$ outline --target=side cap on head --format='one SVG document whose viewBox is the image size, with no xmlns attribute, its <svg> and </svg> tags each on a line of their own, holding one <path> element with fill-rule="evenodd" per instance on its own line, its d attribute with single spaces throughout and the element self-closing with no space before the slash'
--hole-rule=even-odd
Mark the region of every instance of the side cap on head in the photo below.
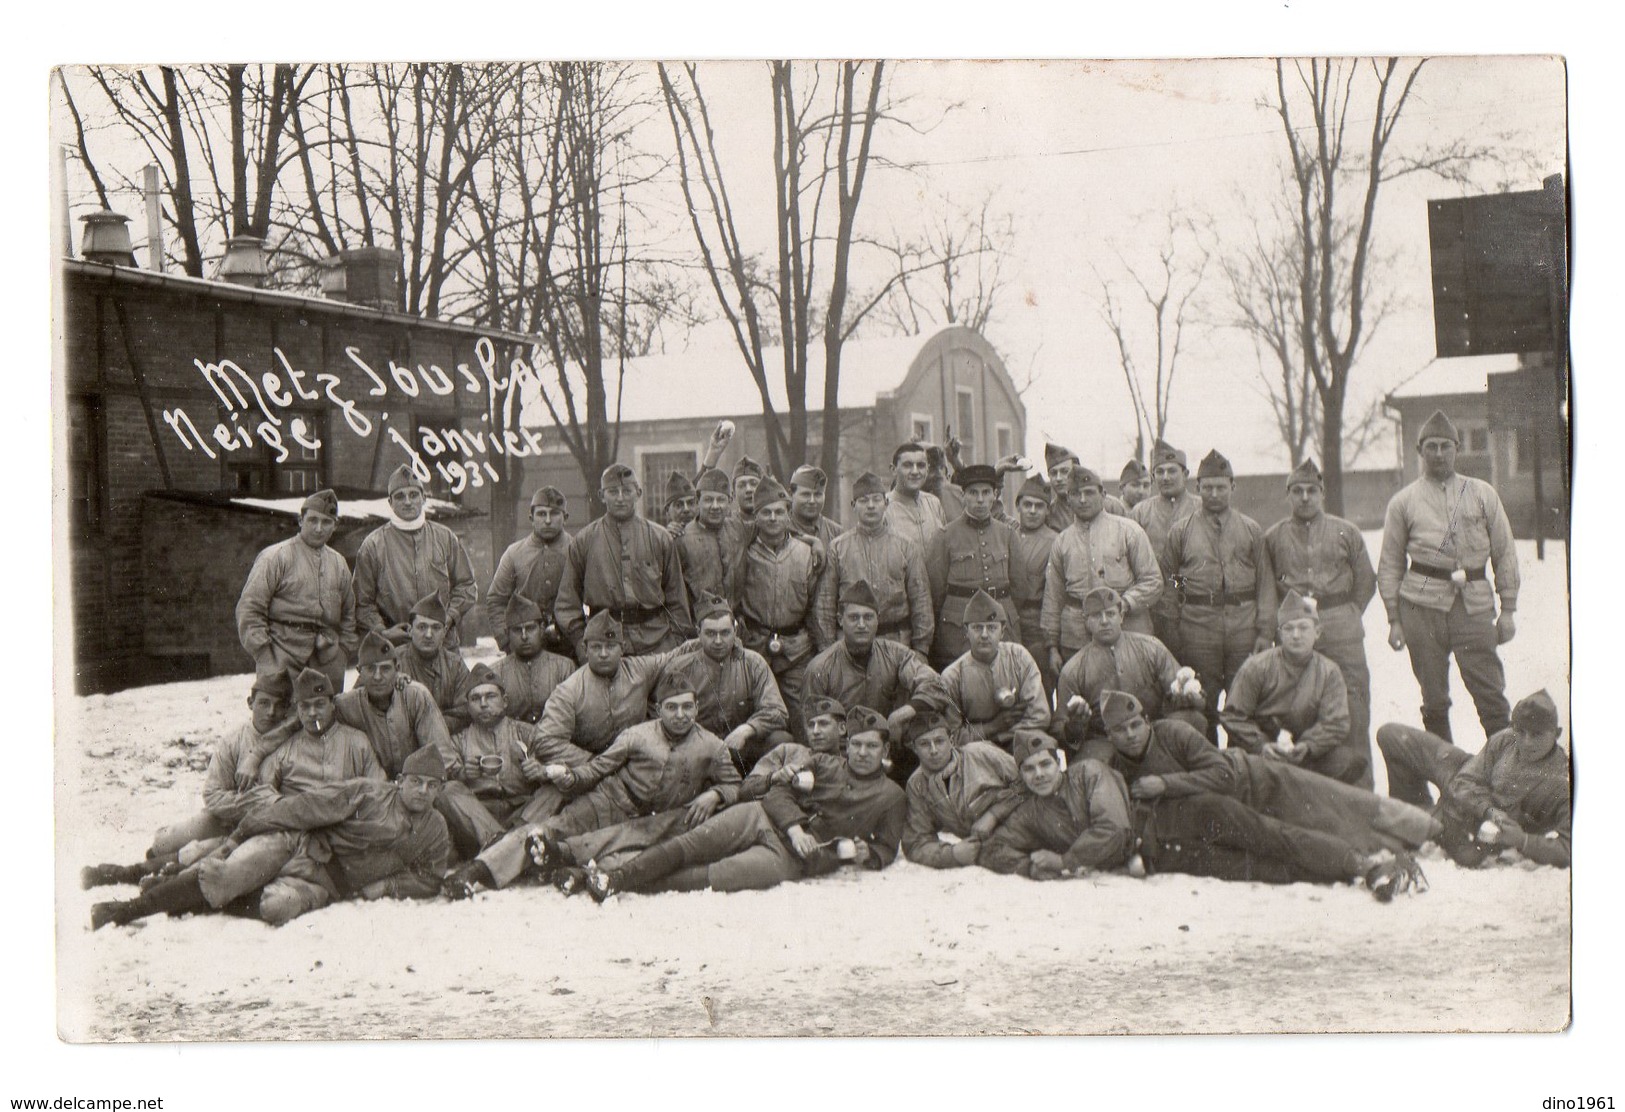
<svg viewBox="0 0 1625 1112">
<path fill-rule="evenodd" d="M 1288 489 L 1295 485 L 1308 483 L 1324 487 L 1324 477 L 1315 460 L 1311 457 L 1305 460 L 1292 470 L 1287 479 L 1287 485 Z"/>
<path fill-rule="evenodd" d="M 731 496 L 731 482 L 726 474 L 715 468 L 708 468 L 700 476 L 696 484 L 696 492 L 701 493 L 718 493 Z"/>
<path fill-rule="evenodd" d="M 756 506 L 758 511 L 767 506 L 777 502 L 789 503 L 791 494 L 774 478 L 769 476 L 763 479 L 756 493 Z"/>
<path fill-rule="evenodd" d="M 1290 589 L 1279 605 L 1277 613 L 1278 626 L 1292 621 L 1305 618 L 1319 619 L 1317 600 L 1311 597 L 1305 597 L 1295 589 Z"/>
<path fill-rule="evenodd" d="M 1085 617 L 1100 614 L 1110 607 L 1122 608 L 1122 595 L 1111 587 L 1102 585 L 1094 588 L 1087 592 L 1082 602 L 1082 609 Z"/>
<path fill-rule="evenodd" d="M 1012 755 L 1019 767 L 1033 756 L 1041 752 L 1058 750 L 1058 744 L 1055 739 L 1043 731 L 1030 729 L 1018 729 L 1013 733 L 1011 749 Z"/>
<path fill-rule="evenodd" d="M 409 614 L 411 618 L 421 617 L 444 624 L 448 623 L 448 615 L 444 604 L 440 598 L 438 592 L 434 592 L 417 601 L 412 607 Z"/>
<path fill-rule="evenodd" d="M 848 718 L 848 711 L 839 701 L 831 697 L 823 696 L 813 698 L 804 704 L 804 718 L 810 720 L 815 717 L 828 715 L 835 718 L 844 720 Z"/>
<path fill-rule="evenodd" d="M 250 691 L 251 696 L 256 693 L 263 694 L 285 703 L 291 700 L 293 693 L 292 681 L 286 672 L 278 672 L 256 675 Z"/>
<path fill-rule="evenodd" d="M 664 493 L 665 505 L 681 499 L 694 496 L 696 492 L 694 485 L 682 472 L 674 470 L 669 473 L 665 486 Z"/>
<path fill-rule="evenodd" d="M 816 491 L 823 489 L 827 486 L 827 476 L 820 468 L 807 464 L 803 464 L 792 472 L 789 487 Z"/>
<path fill-rule="evenodd" d="M 367 632 L 358 649 L 357 667 L 364 667 L 384 661 L 395 659 L 395 646 L 377 630 Z"/>
<path fill-rule="evenodd" d="M 621 623 L 607 610 L 600 610 L 591 615 L 585 625 L 582 641 L 593 641 L 623 643 L 623 632 Z"/>
<path fill-rule="evenodd" d="M 1175 448 L 1164 441 L 1158 440 L 1154 446 L 1152 458 L 1152 467 L 1167 463 L 1172 463 L 1177 465 L 1188 473 L 1188 460 L 1185 452 Z"/>
<path fill-rule="evenodd" d="M 400 464 L 390 475 L 387 488 L 388 494 L 392 495 L 401 489 L 416 488 L 421 494 L 425 489 L 424 484 L 407 464 Z"/>
<path fill-rule="evenodd" d="M 697 684 L 690 667 L 685 660 L 668 664 L 655 685 L 654 698 L 656 705 L 678 696 L 697 693 Z"/>
<path fill-rule="evenodd" d="M 1518 701 L 1511 714 L 1511 723 L 1523 729 L 1535 730 L 1554 729 L 1558 724 L 1557 707 L 1545 688 Z"/>
<path fill-rule="evenodd" d="M 506 694 L 506 686 L 498 674 L 485 662 L 479 662 L 474 665 L 470 672 L 467 689 L 470 694 L 479 687 L 489 685 L 494 686 Z"/>
<path fill-rule="evenodd" d="M 1143 707 L 1137 697 L 1130 693 L 1116 690 L 1103 691 L 1100 701 L 1100 710 L 1102 720 L 1108 731 L 1138 715 L 1143 715 Z"/>
<path fill-rule="evenodd" d="M 765 477 L 766 471 L 762 464 L 747 455 L 742 455 L 732 469 L 732 477 L 734 481 L 746 476 L 754 476 L 759 479 Z"/>
<path fill-rule="evenodd" d="M 850 605 L 856 605 L 878 612 L 879 606 L 873 589 L 867 581 L 861 579 L 847 586 L 840 594 L 839 605 L 843 609 Z"/>
<path fill-rule="evenodd" d="M 1032 476 L 1025 481 L 1019 490 L 1017 496 L 1017 502 L 1025 498 L 1035 498 L 1043 501 L 1047 504 L 1052 502 L 1051 494 L 1049 485 L 1039 476 Z"/>
<path fill-rule="evenodd" d="M 1046 472 L 1050 472 L 1058 464 L 1070 460 L 1081 464 L 1081 458 L 1070 449 L 1052 442 L 1046 442 L 1044 451 L 1045 465 Z"/>
<path fill-rule="evenodd" d="M 986 590 L 977 589 L 967 602 L 964 614 L 964 624 L 969 625 L 975 623 L 998 622 L 1003 621 L 1006 616 L 999 604 Z"/>
<path fill-rule="evenodd" d="M 1197 474 L 1198 479 L 1223 477 L 1233 479 L 1234 475 L 1232 466 L 1229 460 L 1215 449 L 1210 451 L 1200 463 Z"/>
<path fill-rule="evenodd" d="M 1447 415 L 1441 410 L 1435 410 L 1419 431 L 1417 439 L 1418 446 L 1429 438 L 1443 438 L 1451 440 L 1459 446 L 1461 442 L 1459 430 Z"/>
<path fill-rule="evenodd" d="M 1126 484 L 1141 481 L 1150 478 L 1150 473 L 1146 466 L 1137 459 L 1130 459 L 1124 466 L 1120 474 L 1120 483 Z"/>
<path fill-rule="evenodd" d="M 854 481 L 852 488 L 852 498 L 854 502 L 865 497 L 877 494 L 885 494 L 887 490 L 886 482 L 873 472 L 865 471 Z"/>
<path fill-rule="evenodd" d="M 847 711 L 848 734 L 854 736 L 864 733 L 878 733 L 882 739 L 889 741 L 888 718 L 870 707 L 859 705 L 851 708 Z"/>
<path fill-rule="evenodd" d="M 600 489 L 609 490 L 617 486 L 636 482 L 636 474 L 631 467 L 623 463 L 616 462 L 605 468 L 601 474 Z"/>
<path fill-rule="evenodd" d="M 301 506 L 301 513 L 307 510 L 314 510 L 336 518 L 339 512 L 339 503 L 335 492 L 330 489 L 323 489 L 310 494 L 303 502 Z"/>
<path fill-rule="evenodd" d="M 530 506 L 532 510 L 539 508 L 550 508 L 558 510 L 565 510 L 568 506 L 564 495 L 558 488 L 551 486 L 543 486 L 534 493 L 530 501 Z"/>
<path fill-rule="evenodd" d="M 1084 466 L 1080 462 L 1070 473 L 1067 477 L 1067 483 L 1070 493 L 1077 495 L 1085 486 L 1092 486 L 1103 492 L 1106 487 L 1099 475 L 1091 469 Z"/>
<path fill-rule="evenodd" d="M 512 629 L 530 622 L 542 622 L 544 617 L 540 608 L 533 600 L 516 593 L 510 600 L 504 614 L 504 623 L 507 628 Z"/>
<path fill-rule="evenodd" d="M 718 616 L 733 617 L 733 611 L 728 599 L 710 591 L 703 591 L 695 603 L 693 616 L 696 624 Z"/>
<path fill-rule="evenodd" d="M 293 681 L 293 688 L 297 699 L 301 701 L 324 696 L 330 698 L 334 696 L 334 686 L 330 678 L 323 673 L 312 668 L 305 667 Z"/>
<path fill-rule="evenodd" d="M 407 756 L 402 764 L 401 776 L 411 775 L 444 781 L 446 772 L 444 762 L 437 746 L 430 744 L 417 749 Z"/>
</svg>

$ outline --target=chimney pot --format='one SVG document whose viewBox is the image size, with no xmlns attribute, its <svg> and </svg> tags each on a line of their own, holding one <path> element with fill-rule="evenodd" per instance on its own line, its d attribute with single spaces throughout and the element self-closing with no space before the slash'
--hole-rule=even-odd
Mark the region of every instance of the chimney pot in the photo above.
<svg viewBox="0 0 1625 1112">
<path fill-rule="evenodd" d="M 127 226 L 129 218 L 112 210 L 99 210 L 80 217 L 84 224 L 80 253 L 88 261 L 135 268 L 136 264 L 130 232 Z"/>
<path fill-rule="evenodd" d="M 262 239 L 251 236 L 237 236 L 229 238 L 217 272 L 217 278 L 228 283 L 259 288 L 264 286 L 269 273 Z"/>
<path fill-rule="evenodd" d="M 391 311 L 400 311 L 399 270 L 402 257 L 398 251 L 377 247 L 359 247 L 344 250 L 323 261 L 320 284 L 323 295 L 329 298 Z"/>
</svg>

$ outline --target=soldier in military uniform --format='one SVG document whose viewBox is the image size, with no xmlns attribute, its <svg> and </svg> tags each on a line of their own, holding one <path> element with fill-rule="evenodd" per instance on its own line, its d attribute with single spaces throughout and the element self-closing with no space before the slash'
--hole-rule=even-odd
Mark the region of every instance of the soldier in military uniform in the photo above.
<svg viewBox="0 0 1625 1112">
<path fill-rule="evenodd" d="M 926 553 L 925 563 L 937 620 L 930 661 L 940 671 L 968 651 L 964 612 L 969 598 L 978 592 L 985 592 L 998 602 L 1013 639 L 1020 635 L 1020 614 L 1010 596 L 1011 568 L 1014 561 L 1014 528 L 991 517 L 999 485 L 998 472 L 990 465 L 970 465 L 958 475 L 965 495 L 965 511 L 936 535 Z"/>
<path fill-rule="evenodd" d="M 1092 759 L 1077 760 L 1063 770 L 1057 758 L 1057 741 L 1041 731 L 1023 731 L 1014 736 L 1013 753 L 1025 789 L 1020 803 L 984 844 L 978 862 L 995 872 L 1017 874 L 1036 880 L 1051 880 L 1116 869 L 1126 863 L 1134 845 L 1127 790 L 1120 776 Z"/>
<path fill-rule="evenodd" d="M 935 723 L 932 729 L 918 730 L 910 744 L 920 764 L 906 783 L 907 813 L 902 850 L 909 861 L 936 869 L 962 868 L 976 863 L 982 846 L 1022 800 L 1021 783 L 1013 757 L 998 746 L 980 741 L 956 742 L 948 726 Z"/>
<path fill-rule="evenodd" d="M 1041 623 L 1044 587 L 1048 560 L 1058 533 L 1048 525 L 1051 493 L 1041 477 L 1033 476 L 1025 481 L 1016 498 L 1017 528 L 1012 540 L 1011 595 L 1019 616 L 1019 638 L 1038 664 L 1047 696 L 1053 698 L 1057 674 L 1052 666 Z"/>
<path fill-rule="evenodd" d="M 545 645 L 550 652 L 570 652 L 570 647 L 552 620 L 558 586 L 563 573 L 570 537 L 563 529 L 569 516 L 565 497 L 556 487 L 543 486 L 534 493 L 530 502 L 530 531 L 526 536 L 507 547 L 499 559 L 483 604 L 488 622 L 501 649 L 506 652 L 510 648 L 508 628 L 505 617 L 510 601 L 521 595 L 533 601 L 546 617 L 544 628 Z"/>
<path fill-rule="evenodd" d="M 791 529 L 796 535 L 814 537 L 823 545 L 826 555 L 832 542 L 845 530 L 840 523 L 824 515 L 827 497 L 827 477 L 821 469 L 804 463 L 792 473 L 789 484 L 791 499 Z"/>
<path fill-rule="evenodd" d="M 1128 512 L 1132 513 L 1134 507 L 1152 495 L 1153 489 L 1153 481 L 1151 473 L 1138 458 L 1127 461 L 1120 473 L 1119 484 L 1119 498 Z"/>
<path fill-rule="evenodd" d="M 631 468 L 617 462 L 606 468 L 601 477 L 601 492 L 608 512 L 585 527 L 571 540 L 556 602 L 556 617 L 581 660 L 586 612 L 610 611 L 623 626 L 627 652 L 633 655 L 663 651 L 680 643 L 693 628 L 686 588 L 675 541 L 665 528 L 646 521 L 637 513 L 641 489 Z"/>
<path fill-rule="evenodd" d="M 1421 428 L 1416 449 L 1423 460 L 1422 475 L 1392 497 L 1388 505 L 1378 570 L 1378 586 L 1390 623 L 1389 645 L 1396 651 L 1409 648 L 1412 669 L 1421 687 L 1423 729 L 1450 741 L 1449 660 L 1453 655 L 1487 738 L 1506 728 L 1508 721 L 1505 676 L 1497 647 L 1513 639 L 1520 579 L 1517 555 L 1510 523 L 1496 490 L 1489 483 L 1454 472 L 1460 434 L 1447 416 L 1437 410 Z M 1495 587 L 1493 593 L 1486 572 L 1493 564 Z M 1495 594 L 1499 593 L 1500 615 L 1496 616 Z"/>
<path fill-rule="evenodd" d="M 409 640 L 410 610 L 416 602 L 431 593 L 438 595 L 447 612 L 446 646 L 456 648 L 460 643 L 459 627 L 477 602 L 477 588 L 470 559 L 459 538 L 449 528 L 426 518 L 424 482 L 405 464 L 391 474 L 388 485 L 391 520 L 368 535 L 357 550 L 353 580 L 358 634 L 376 630 L 398 646 Z"/>
<path fill-rule="evenodd" d="M 1153 450 L 1152 473 L 1157 493 L 1139 502 L 1131 511 L 1131 518 L 1145 530 L 1158 557 L 1164 580 L 1164 592 L 1152 611 L 1153 631 L 1177 658 L 1182 658 L 1182 647 L 1179 640 L 1178 601 L 1177 592 L 1170 581 L 1176 570 L 1170 566 L 1167 555 L 1167 539 L 1176 522 L 1201 508 L 1201 499 L 1188 491 L 1188 469 L 1186 453 L 1158 440 Z"/>
<path fill-rule="evenodd" d="M 716 469 L 709 469 L 701 473 L 697 483 L 699 506 L 696 518 L 677 533 L 677 550 L 691 609 L 703 594 L 726 594 L 728 574 L 745 542 L 749 528 L 741 523 L 732 512 L 731 487 L 728 477 Z"/>
<path fill-rule="evenodd" d="M 408 679 L 419 682 L 430 691 L 449 729 L 454 733 L 467 726 L 469 719 L 466 702 L 470 672 L 458 652 L 446 647 L 447 613 L 438 596 L 431 594 L 419 600 L 410 610 L 410 641 L 396 651 L 396 660 L 400 673 Z"/>
<path fill-rule="evenodd" d="M 1266 649 L 1274 643 L 1277 602 L 1275 582 L 1260 528 L 1254 520 L 1230 508 L 1235 483 L 1230 462 L 1215 450 L 1204 458 L 1197 473 L 1202 510 L 1179 519 L 1170 529 L 1163 566 L 1169 570 L 1179 595 L 1179 660 L 1195 669 L 1206 697 L 1210 739 L 1216 741 L 1217 705 L 1220 693 L 1229 688 L 1242 663 L 1252 653 Z"/>
<path fill-rule="evenodd" d="M 337 696 L 335 706 L 338 721 L 365 734 L 386 775 L 398 776 L 408 755 L 428 745 L 444 746 L 451 734 L 432 693 L 425 685 L 402 676 L 398 664 L 398 652 L 378 631 L 369 632 L 361 644 L 357 667 L 358 687 Z"/>
<path fill-rule="evenodd" d="M 799 733 L 807 663 L 834 640 L 833 628 L 822 625 L 816 603 L 827 572 L 827 556 L 822 543 L 814 536 L 792 534 L 792 496 L 771 478 L 759 488 L 757 518 L 753 537 L 736 563 L 729 584 L 729 597 L 736 600 L 734 608 L 741 621 L 741 644 L 767 659 L 795 731 Z"/>
<path fill-rule="evenodd" d="M 1040 621 L 1052 667 L 1058 674 L 1065 661 L 1088 641 L 1081 602 L 1091 589 L 1102 585 L 1114 588 L 1123 600 L 1125 628 L 1139 632 L 1152 633 L 1151 611 L 1162 592 L 1161 567 L 1146 533 L 1131 519 L 1103 512 L 1103 482 L 1088 468 L 1075 467 L 1067 475 L 1075 519 L 1055 540 L 1046 569 L 1044 598 Z"/>
<path fill-rule="evenodd" d="M 969 648 L 942 672 L 942 683 L 963 718 L 961 738 L 991 741 L 1007 748 L 1017 729 L 1044 729 L 1050 721 L 1050 710 L 1035 660 L 1021 644 L 1002 639 L 1007 619 L 1004 609 L 987 593 L 979 590 L 967 602 L 963 615 Z"/>
<path fill-rule="evenodd" d="M 733 502 L 730 512 L 730 519 L 737 530 L 753 523 L 757 508 L 756 493 L 766 474 L 765 467 L 747 455 L 742 455 L 731 471 L 731 491 Z"/>
<path fill-rule="evenodd" d="M 509 603 L 502 620 L 508 637 L 509 651 L 496 662 L 494 669 L 504 688 L 508 715 L 520 721 L 535 724 L 541 720 L 547 701 L 556 687 L 576 670 L 576 660 L 549 651 L 543 647 L 543 610 L 523 594 L 516 594 Z"/>
<path fill-rule="evenodd" d="M 912 647 L 923 656 L 929 652 L 934 632 L 934 616 L 923 550 L 890 525 L 887 497 L 883 480 L 866 471 L 853 483 L 852 498 L 858 521 L 855 527 L 838 537 L 829 550 L 830 564 L 818 602 L 818 621 L 828 630 L 836 627 L 837 602 L 854 583 L 866 582 L 879 603 L 879 636 Z"/>
<path fill-rule="evenodd" d="M 1293 590 L 1315 601 L 1321 631 L 1315 649 L 1338 665 L 1347 688 L 1350 720 L 1348 747 L 1367 755 L 1366 770 L 1357 782 L 1369 790 L 1373 785 L 1370 760 L 1370 678 L 1365 654 L 1362 615 L 1376 591 L 1376 577 L 1361 534 L 1352 523 L 1324 512 L 1324 480 L 1314 459 L 1307 459 L 1289 475 L 1287 486 L 1292 513 L 1264 533 L 1265 546 L 1281 595 Z"/>
<path fill-rule="evenodd" d="M 1313 604 L 1291 590 L 1278 609 L 1277 622 L 1280 644 L 1253 654 L 1241 665 L 1229 687 L 1228 701 L 1221 715 L 1230 746 L 1275 759 L 1286 761 L 1343 782 L 1358 785 L 1370 779 L 1369 743 L 1354 744 L 1348 736 L 1349 713 L 1346 686 L 1338 666 L 1315 649 L 1320 623 Z M 1291 741 L 1279 740 L 1284 732 Z"/>
<path fill-rule="evenodd" d="M 669 474 L 664 491 L 663 522 L 676 533 L 687 527 L 695 518 L 697 511 L 697 492 L 692 482 L 686 475 L 674 470 Z"/>
<path fill-rule="evenodd" d="M 743 775 L 768 750 L 790 739 L 787 708 L 766 657 L 739 643 L 733 610 L 727 600 L 715 595 L 701 598 L 695 612 L 699 627 L 698 638 L 681 646 L 667 668 L 682 667 L 693 679 L 698 706 L 697 719 L 700 725 L 723 739 Z"/>
<path fill-rule="evenodd" d="M 456 857 L 472 858 L 483 846 L 501 836 L 532 795 L 536 787 L 546 781 L 543 765 L 529 755 L 536 729 L 507 715 L 506 694 L 502 681 L 488 665 L 479 662 L 472 671 L 469 694 L 470 724 L 440 746 L 447 781 L 435 804 L 446 819 Z"/>
<path fill-rule="evenodd" d="M 337 690 L 342 688 L 347 658 L 353 658 L 359 644 L 351 571 L 345 559 L 327 545 L 338 522 L 338 499 L 332 490 L 321 490 L 307 497 L 300 508 L 298 535 L 268 547 L 256 557 L 240 595 L 235 614 L 240 640 L 262 677 L 313 666 L 328 675 Z"/>
<path fill-rule="evenodd" d="M 896 534 L 914 543 L 923 555 L 933 538 L 947 524 L 941 501 L 924 488 L 930 474 L 929 451 L 923 444 L 907 442 L 895 448 L 892 460 L 893 486 L 886 496 L 885 520 Z"/>
</svg>

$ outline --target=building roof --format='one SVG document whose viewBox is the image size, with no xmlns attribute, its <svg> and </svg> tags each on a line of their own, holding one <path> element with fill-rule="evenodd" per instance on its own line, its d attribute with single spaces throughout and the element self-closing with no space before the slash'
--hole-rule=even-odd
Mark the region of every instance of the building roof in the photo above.
<svg viewBox="0 0 1625 1112">
<path fill-rule="evenodd" d="M 1518 370 L 1521 366 L 1518 354 L 1492 354 L 1486 355 L 1432 359 L 1387 395 L 1390 401 L 1421 397 L 1445 396 L 1459 394 L 1485 394 L 1488 389 L 1488 375 Z"/>
<path fill-rule="evenodd" d="M 696 332 L 686 350 L 628 360 L 622 386 L 618 391 L 613 371 L 606 372 L 609 414 L 614 417 L 618 398 L 624 398 L 619 415 L 623 422 L 675 419 L 749 416 L 761 413 L 761 396 L 729 329 L 710 327 Z M 842 349 L 838 405 L 840 409 L 872 407 L 880 396 L 894 392 L 902 383 L 918 353 L 934 338 L 932 335 L 849 340 Z M 823 344 L 816 340 L 810 344 L 806 394 L 809 411 L 822 411 L 824 382 Z M 787 411 L 783 370 L 783 347 L 764 348 L 770 395 L 777 413 Z M 526 396 L 522 422 L 529 427 L 552 425 L 545 406 L 535 396 Z"/>
<path fill-rule="evenodd" d="M 388 519 L 390 510 L 388 497 L 365 499 L 340 499 L 339 519 L 349 521 L 383 521 Z M 235 497 L 230 499 L 233 505 L 254 508 L 297 517 L 306 496 L 297 495 L 279 498 Z M 466 511 L 455 503 L 428 497 L 425 501 L 425 514 L 432 518 L 442 519 L 466 516 Z"/>
</svg>

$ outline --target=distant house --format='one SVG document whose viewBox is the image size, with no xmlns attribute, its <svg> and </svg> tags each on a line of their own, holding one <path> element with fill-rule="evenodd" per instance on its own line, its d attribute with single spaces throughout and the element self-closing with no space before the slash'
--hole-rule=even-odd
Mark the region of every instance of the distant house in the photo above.
<svg viewBox="0 0 1625 1112">
<path fill-rule="evenodd" d="M 945 443 L 950 429 L 963 443 L 963 462 L 990 462 L 1025 448 L 1026 408 L 997 351 L 981 334 L 967 327 L 949 327 L 927 336 L 854 340 L 843 346 L 839 393 L 841 474 L 833 476 L 826 513 L 846 521 L 850 483 L 866 469 L 886 475 L 894 447 L 910 438 Z M 636 469 L 644 489 L 644 514 L 659 521 L 667 476 L 674 470 L 693 476 L 705 444 L 720 418 L 733 419 L 737 432 L 718 466 L 727 471 L 744 454 L 768 465 L 768 452 L 759 394 L 736 348 L 716 346 L 630 360 L 617 398 L 611 383 L 610 413 L 620 412 L 619 459 Z M 547 449 L 525 460 L 525 492 L 547 483 L 559 487 L 574 509 L 590 496 L 573 456 L 552 436 L 545 407 L 533 400 L 525 408 L 524 424 L 547 432 Z M 806 389 L 810 409 L 808 461 L 818 463 L 824 382 L 821 345 L 815 345 Z M 765 351 L 776 411 L 785 413 L 781 348 Z M 1016 483 L 1007 478 L 1006 499 L 1013 498 Z"/>
<path fill-rule="evenodd" d="M 1567 531 L 1568 492 L 1565 483 L 1569 446 L 1566 423 L 1567 407 L 1554 378 L 1551 356 L 1541 353 L 1530 355 L 1491 355 L 1436 359 L 1385 398 L 1388 406 L 1398 414 L 1401 427 L 1400 453 L 1404 483 L 1416 479 L 1420 461 L 1414 450 L 1420 428 L 1435 410 L 1443 410 L 1456 424 L 1463 438 L 1456 462 L 1459 472 L 1486 480 L 1496 487 L 1518 537 L 1534 536 L 1538 503 L 1545 537 L 1562 537 Z M 1538 473 L 1541 497 L 1535 497 Z"/>
</svg>

